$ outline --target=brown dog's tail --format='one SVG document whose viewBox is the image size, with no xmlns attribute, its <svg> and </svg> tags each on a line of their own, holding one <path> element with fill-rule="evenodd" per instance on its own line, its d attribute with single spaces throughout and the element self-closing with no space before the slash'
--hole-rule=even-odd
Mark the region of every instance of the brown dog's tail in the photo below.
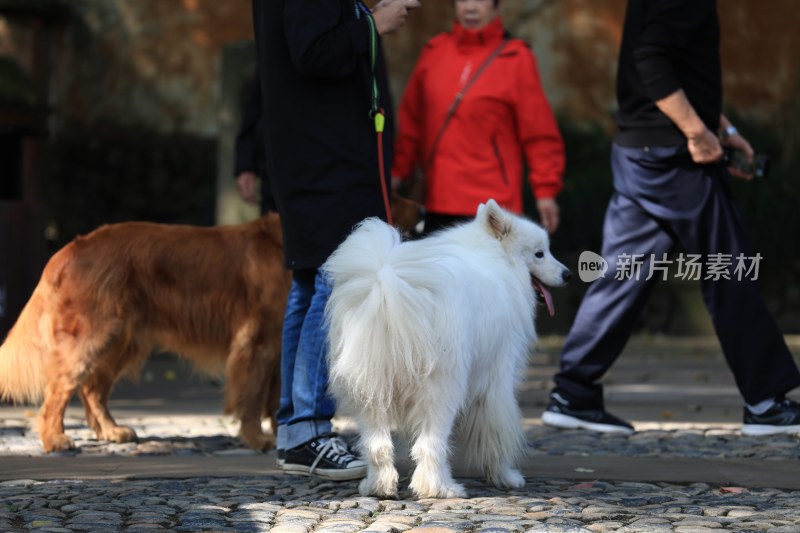
<svg viewBox="0 0 800 533">
<path fill-rule="evenodd" d="M 45 385 L 44 366 L 44 357 L 46 352 L 39 328 L 39 320 L 42 314 L 43 296 L 38 286 L 4 341 L 0 348 L 0 399 L 7 401 L 9 400 L 20 403 L 40 403 Z"/>
</svg>

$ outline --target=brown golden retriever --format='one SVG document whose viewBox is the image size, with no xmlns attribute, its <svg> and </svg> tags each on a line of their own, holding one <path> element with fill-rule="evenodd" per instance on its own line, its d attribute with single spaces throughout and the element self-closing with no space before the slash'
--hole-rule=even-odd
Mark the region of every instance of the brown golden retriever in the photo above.
<svg viewBox="0 0 800 533">
<path fill-rule="evenodd" d="M 77 389 L 84 404 L 88 423 L 99 439 L 123 443 L 137 439 L 134 430 L 115 423 L 106 404 L 112 387 L 122 374 L 136 375 L 154 348 L 178 353 L 208 373 L 226 373 L 225 409 L 241 421 L 239 437 L 251 448 L 265 450 L 274 446 L 274 435 L 262 431 L 262 417 L 274 418 L 279 399 L 280 349 L 283 314 L 291 279 L 283 264 L 283 251 L 279 217 L 273 214 L 238 226 L 208 228 L 135 222 L 106 225 L 71 242 L 51 258 L 36 289 L 0 349 L 0 398 L 42 403 L 38 424 L 45 451 L 73 449 L 74 443 L 64 432 L 63 419 L 66 407 Z"/>
</svg>

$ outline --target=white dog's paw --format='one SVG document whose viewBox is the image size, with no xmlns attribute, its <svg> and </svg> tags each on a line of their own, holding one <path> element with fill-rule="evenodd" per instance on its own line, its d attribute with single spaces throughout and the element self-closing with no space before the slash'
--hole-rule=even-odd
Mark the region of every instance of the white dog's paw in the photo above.
<svg viewBox="0 0 800 533">
<path fill-rule="evenodd" d="M 466 489 L 462 485 L 455 482 L 452 479 L 448 482 L 437 480 L 431 480 L 415 474 L 409 486 L 412 492 L 419 498 L 442 498 L 446 499 L 453 498 L 465 498 L 467 495 Z"/>
<path fill-rule="evenodd" d="M 500 472 L 492 473 L 487 473 L 487 481 L 491 484 L 499 488 L 521 488 L 527 483 L 519 470 L 508 468 Z"/>
<path fill-rule="evenodd" d="M 395 470 L 394 475 L 380 476 L 369 475 L 360 482 L 359 487 L 359 493 L 363 496 L 372 496 L 384 498 L 396 498 L 398 494 L 398 476 Z"/>
<path fill-rule="evenodd" d="M 453 483 L 444 487 L 444 493 L 440 496 L 447 499 L 451 498 L 463 498 L 467 497 L 467 492 L 463 485 L 457 483 Z"/>
<path fill-rule="evenodd" d="M 437 498 L 441 499 L 464 498 L 468 497 L 466 490 L 461 484 L 455 483 L 438 487 L 428 487 L 424 489 L 420 489 L 412 486 L 410 488 L 417 498 Z"/>
</svg>

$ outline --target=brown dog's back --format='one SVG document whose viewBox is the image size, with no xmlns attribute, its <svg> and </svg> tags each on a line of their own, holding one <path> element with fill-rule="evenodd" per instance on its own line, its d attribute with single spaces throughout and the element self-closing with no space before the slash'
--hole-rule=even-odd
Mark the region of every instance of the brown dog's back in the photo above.
<svg viewBox="0 0 800 533">
<path fill-rule="evenodd" d="M 106 403 L 111 387 L 121 373 L 136 373 L 154 348 L 179 353 L 210 373 L 226 372 L 226 409 L 242 419 L 241 437 L 253 448 L 267 448 L 273 440 L 260 432 L 261 414 L 274 415 L 277 397 L 281 326 L 290 277 L 284 269 L 280 225 L 277 215 L 270 215 L 250 223 L 230 227 L 206 228 L 133 222 L 105 226 L 67 245 L 49 260 L 38 286 L 0 350 L 0 394 L 17 401 L 33 401 L 45 394 L 39 425 L 46 450 L 71 447 L 71 442 L 63 434 L 63 409 L 78 386 L 91 424 L 101 438 L 124 441 L 135 437 L 130 429 L 121 430 L 108 415 Z"/>
</svg>

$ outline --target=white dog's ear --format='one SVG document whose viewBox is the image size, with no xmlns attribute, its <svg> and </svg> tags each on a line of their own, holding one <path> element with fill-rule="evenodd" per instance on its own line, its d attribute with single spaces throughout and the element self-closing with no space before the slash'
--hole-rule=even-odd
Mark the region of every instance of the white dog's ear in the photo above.
<svg viewBox="0 0 800 533">
<path fill-rule="evenodd" d="M 478 208 L 476 218 L 481 220 L 489 234 L 498 240 L 503 241 L 511 232 L 511 226 L 512 222 L 507 215 L 493 199 L 489 199 L 486 205 L 481 204 Z"/>
</svg>

